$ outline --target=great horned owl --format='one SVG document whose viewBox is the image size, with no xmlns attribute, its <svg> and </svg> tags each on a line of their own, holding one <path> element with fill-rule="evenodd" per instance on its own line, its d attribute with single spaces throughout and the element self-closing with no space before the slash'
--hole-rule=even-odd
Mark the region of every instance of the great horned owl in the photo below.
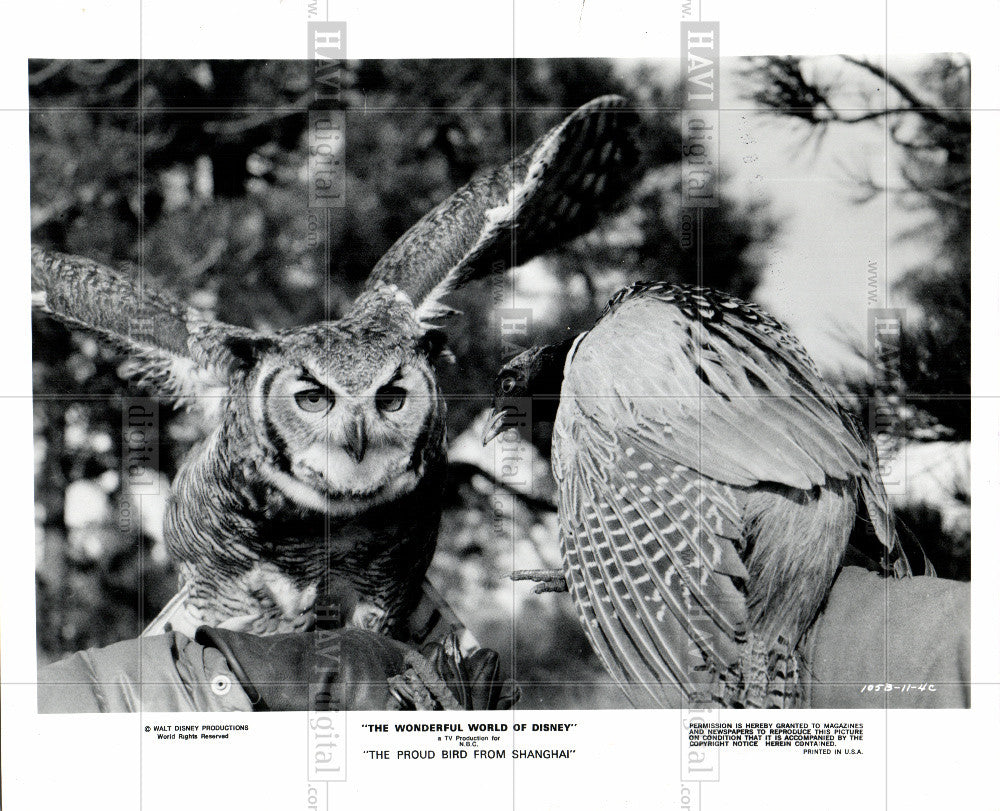
<svg viewBox="0 0 1000 811">
<path fill-rule="evenodd" d="M 591 228 L 600 212 L 619 197 L 636 156 L 630 134 L 636 118 L 618 97 L 601 97 L 578 109 L 509 165 L 479 175 L 419 221 L 376 264 L 361 295 L 342 319 L 268 334 L 219 323 L 107 267 L 83 258 L 32 249 L 32 283 L 42 307 L 64 323 L 96 333 L 129 357 L 130 373 L 158 396 L 205 410 L 215 406 L 215 429 L 187 457 L 174 482 L 165 523 L 166 543 L 181 571 L 183 586 L 177 599 L 198 621 L 213 625 L 233 623 L 259 634 L 301 629 L 311 623 L 318 594 L 351 594 L 348 622 L 396 634 L 417 599 L 435 545 L 445 467 L 445 405 L 433 368 L 442 350 L 443 334 L 430 323 L 445 311 L 440 299 L 456 286 L 523 261 Z"/>
</svg>

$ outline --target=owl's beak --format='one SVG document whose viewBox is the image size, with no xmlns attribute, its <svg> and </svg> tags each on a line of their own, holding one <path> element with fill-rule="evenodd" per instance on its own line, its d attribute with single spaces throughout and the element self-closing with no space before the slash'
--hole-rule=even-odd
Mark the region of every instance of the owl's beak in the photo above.
<svg viewBox="0 0 1000 811">
<path fill-rule="evenodd" d="M 360 416 L 346 429 L 345 443 L 345 447 L 347 451 L 356 463 L 360 463 L 364 458 L 367 447 L 367 435 L 365 429 L 364 419 Z"/>
</svg>

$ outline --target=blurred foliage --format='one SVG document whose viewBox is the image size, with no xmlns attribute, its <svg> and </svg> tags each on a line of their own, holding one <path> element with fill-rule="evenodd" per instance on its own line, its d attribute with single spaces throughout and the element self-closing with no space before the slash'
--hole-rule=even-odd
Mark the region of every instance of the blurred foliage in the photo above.
<svg viewBox="0 0 1000 811">
<path fill-rule="evenodd" d="M 917 70 L 906 72 L 864 59 L 843 56 L 832 65 L 829 59 L 790 57 L 762 57 L 749 59 L 746 73 L 756 89 L 752 96 L 758 104 L 780 115 L 805 123 L 818 142 L 830 126 L 880 126 L 902 155 L 898 173 L 902 183 L 888 186 L 868 174 L 853 175 L 857 202 L 864 203 L 881 194 L 892 194 L 904 209 L 924 214 L 919 227 L 899 236 L 927 245 L 926 260 L 904 272 L 895 287 L 919 308 L 904 326 L 897 369 L 879 369 L 875 381 L 848 381 L 861 398 L 875 397 L 883 401 L 886 409 L 899 411 L 900 424 L 912 424 L 915 436 L 968 440 L 971 432 L 971 64 L 963 55 L 936 56 Z"/>
<path fill-rule="evenodd" d="M 951 456 L 968 448 L 971 431 L 971 197 L 970 62 L 961 54 L 929 58 L 919 69 L 907 71 L 855 57 L 825 58 L 773 57 L 751 58 L 745 72 L 756 89 L 752 96 L 758 104 L 784 117 L 803 122 L 818 148 L 830 126 L 879 126 L 897 150 L 899 184 L 888 184 L 865 173 L 851 175 L 856 202 L 863 204 L 882 194 L 892 194 L 902 208 L 922 215 L 919 226 L 896 236 L 926 245 L 923 262 L 904 271 L 894 287 L 917 307 L 908 307 L 898 345 L 880 357 L 867 358 L 873 371 L 871 378 L 840 381 L 849 398 L 861 413 L 875 408 L 881 424 L 886 415 L 895 437 L 886 442 L 892 463 L 907 466 L 907 458 L 931 457 L 927 468 L 945 473 L 924 492 L 903 492 L 895 498 L 898 519 L 920 540 L 940 576 L 963 580 L 971 578 L 971 545 L 968 458 L 956 467 Z M 925 471 L 907 479 L 905 491 L 921 491 Z M 864 347 L 854 346 L 854 351 L 864 358 Z"/>
</svg>

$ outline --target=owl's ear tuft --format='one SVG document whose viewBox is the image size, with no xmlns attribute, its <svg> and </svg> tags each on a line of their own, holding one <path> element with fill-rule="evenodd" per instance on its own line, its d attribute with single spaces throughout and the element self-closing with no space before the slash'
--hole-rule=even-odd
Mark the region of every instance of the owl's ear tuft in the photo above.
<svg viewBox="0 0 1000 811">
<path fill-rule="evenodd" d="M 452 362 L 455 358 L 447 347 L 447 336 L 445 332 L 434 328 L 429 328 L 416 341 L 416 350 L 426 356 L 430 361 L 435 362 L 441 361 Z"/>
<path fill-rule="evenodd" d="M 275 346 L 274 341 L 270 338 L 257 335 L 241 335 L 229 335 L 224 339 L 223 344 L 225 350 L 231 358 L 234 370 L 245 372 L 253 368 L 264 354 Z"/>
</svg>

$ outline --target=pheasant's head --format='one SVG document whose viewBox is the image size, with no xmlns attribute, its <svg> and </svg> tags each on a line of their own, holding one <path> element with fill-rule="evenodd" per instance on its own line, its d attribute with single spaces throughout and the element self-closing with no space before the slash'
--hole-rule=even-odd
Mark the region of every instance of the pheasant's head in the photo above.
<svg viewBox="0 0 1000 811">
<path fill-rule="evenodd" d="M 487 444 L 507 429 L 527 426 L 529 422 L 554 422 L 558 407 L 565 366 L 579 335 L 557 344 L 536 346 L 522 352 L 506 363 L 495 377 L 493 395 L 493 410 L 484 429 L 483 443 Z"/>
</svg>

